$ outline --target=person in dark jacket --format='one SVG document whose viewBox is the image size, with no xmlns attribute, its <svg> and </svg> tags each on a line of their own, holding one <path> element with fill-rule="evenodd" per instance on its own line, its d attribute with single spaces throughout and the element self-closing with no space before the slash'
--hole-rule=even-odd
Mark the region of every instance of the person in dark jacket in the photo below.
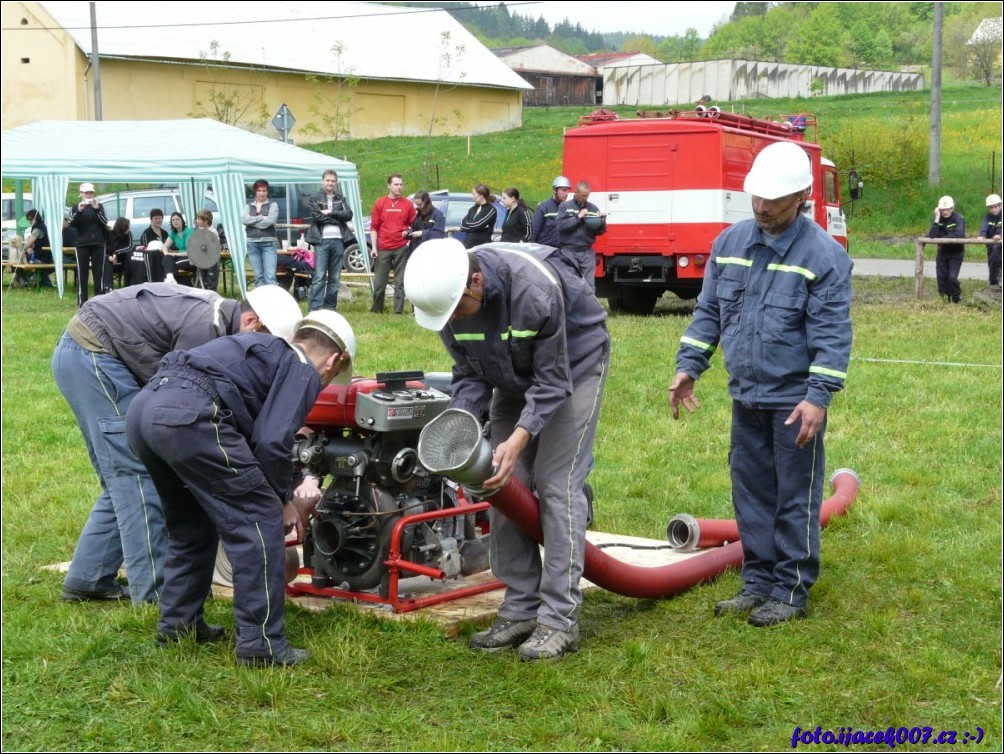
<svg viewBox="0 0 1004 754">
<path fill-rule="evenodd" d="M 413 253 L 422 243 L 435 239 L 441 239 L 446 237 L 445 224 L 445 217 L 441 211 L 435 207 L 428 192 L 423 191 L 416 193 L 412 200 L 416 210 L 416 218 L 412 224 L 409 236 L 409 253 Z"/>
<path fill-rule="evenodd" d="M 465 234 L 463 242 L 464 247 L 468 249 L 489 242 L 497 220 L 497 211 L 494 205 L 495 199 L 492 195 L 488 186 L 484 184 L 478 184 L 472 188 L 472 195 L 474 203 L 461 222 L 460 228 Z"/>
<path fill-rule="evenodd" d="M 236 651 L 239 664 L 256 667 L 293 665 L 308 658 L 307 651 L 289 646 L 284 627 L 285 601 L 285 534 L 295 529 L 301 538 L 310 505 L 293 499 L 291 457 L 295 438 L 322 387 L 338 376 L 349 380 L 356 338 L 342 315 L 322 309 L 296 322 L 291 341 L 260 331 L 220 338 L 190 350 L 177 350 L 164 357 L 156 374 L 130 405 L 126 418 L 127 440 L 148 469 L 164 505 L 169 542 L 157 637 L 161 646 L 190 635 L 197 643 L 222 639 L 223 628 L 206 623 L 204 609 L 211 585 L 219 542 L 233 568 Z"/>
<path fill-rule="evenodd" d="M 507 211 L 502 225 L 501 242 L 522 243 L 529 241 L 531 232 L 531 213 L 525 201 L 521 198 L 518 190 L 514 187 L 509 187 L 503 190 L 501 200 Z"/>
<path fill-rule="evenodd" d="M 853 331 L 850 314 L 852 262 L 841 245 L 804 214 L 813 182 L 809 155 L 795 142 L 776 142 L 760 151 L 744 181 L 744 191 L 750 195 L 754 218 L 734 223 L 716 238 L 692 321 L 681 339 L 676 357 L 676 373 L 669 387 L 669 405 L 674 419 L 679 419 L 681 405 L 691 414 L 700 408 L 693 385 L 710 366 L 713 353 L 721 346 L 732 400 L 732 422 L 729 458 L 734 509 L 743 550 L 742 589 L 733 597 L 715 604 L 714 615 L 744 615 L 752 626 L 763 627 L 807 617 L 809 591 L 820 571 L 820 514 L 825 473 L 824 436 L 832 395 L 843 389 L 850 358 Z"/>
<path fill-rule="evenodd" d="M 983 219 L 978 239 L 983 240 L 990 240 L 986 247 L 987 249 L 989 274 L 988 281 L 990 286 L 1001 286 L 1002 258 L 1002 201 L 999 194 L 990 194 L 986 200 L 987 212 Z"/>
<path fill-rule="evenodd" d="M 536 542 L 502 514 L 490 509 L 492 570 L 506 585 L 505 597 L 493 626 L 470 637 L 470 648 L 489 652 L 518 647 L 519 658 L 528 661 L 555 658 L 578 648 L 585 538 L 589 506 L 583 487 L 592 462 L 592 449 L 610 357 L 610 341 L 605 312 L 567 252 L 534 244 L 517 249 L 507 244 L 488 244 L 467 253 L 453 238 L 423 244 L 410 261 L 405 283 L 418 325 L 437 332 L 454 361 L 451 407 L 468 411 L 481 421 L 489 417 L 495 474 L 482 484 L 487 491 L 503 487 L 513 474 L 537 491 L 544 540 L 543 557 Z"/>
<path fill-rule="evenodd" d="M 130 286 L 86 302 L 70 321 L 52 356 L 52 369 L 56 384 L 74 412 L 93 466 L 101 483 L 101 491 L 82 531 L 63 586 L 62 599 L 71 601 L 132 599 L 135 604 L 157 601 L 161 594 L 167 543 L 162 505 L 149 474 L 125 441 L 124 422 L 129 405 L 156 370 L 158 361 L 170 351 L 197 346 L 224 335 L 252 331 L 265 324 L 276 333 L 287 320 L 289 335 L 301 312 L 287 292 L 265 287 L 251 291 L 245 303 L 222 298 L 215 293 L 171 284 L 161 283 Z M 124 593 L 115 580 L 121 565 L 125 564 L 130 590 Z"/>
<path fill-rule="evenodd" d="M 532 221 L 530 241 L 557 248 L 559 244 L 559 239 L 556 221 L 560 206 L 567 200 L 572 185 L 566 176 L 557 176 L 552 183 L 553 196 L 537 205 Z"/>
<path fill-rule="evenodd" d="M 309 311 L 321 309 L 336 310 L 346 242 L 354 239 L 348 226 L 353 217 L 352 210 L 337 187 L 337 172 L 329 168 L 322 175 L 322 190 L 308 197 L 308 208 L 312 219 L 304 240 L 314 249 L 314 266 L 310 291 Z"/>
<path fill-rule="evenodd" d="M 76 230 L 77 304 L 80 308 L 88 299 L 88 278 L 93 270 L 94 294 L 99 295 L 105 293 L 111 286 L 105 282 L 111 275 L 106 273 L 106 269 L 110 264 L 106 257 L 105 250 L 108 231 L 108 220 L 103 205 L 96 200 L 93 183 L 82 183 L 79 188 L 81 200 L 70 208 L 70 226 Z"/>
<path fill-rule="evenodd" d="M 135 250 L 135 246 L 130 229 L 130 222 L 128 218 L 118 217 L 115 221 L 109 236 L 107 247 L 108 263 L 106 269 L 108 290 L 112 289 L 114 273 L 122 274 L 124 285 L 127 286 L 131 284 L 131 276 L 129 271 L 130 261 Z"/>
<path fill-rule="evenodd" d="M 964 244 L 943 244 L 938 246 L 936 257 L 936 274 L 939 295 L 943 296 L 952 303 L 957 304 L 961 302 L 961 288 L 958 279 L 964 257 Z M 934 220 L 928 233 L 928 238 L 965 238 L 965 225 L 963 217 L 955 212 L 954 200 L 948 195 L 941 197 L 934 213 Z"/>
<path fill-rule="evenodd" d="M 150 224 L 141 235 L 139 244 L 143 249 L 134 253 L 131 258 L 131 279 L 133 285 L 144 282 L 164 282 L 165 276 L 163 254 L 164 244 L 168 241 L 169 235 L 168 231 L 164 229 L 164 211 L 158 207 L 150 210 Z"/>
<path fill-rule="evenodd" d="M 52 264 L 53 260 L 47 228 L 43 220 L 43 215 L 39 210 L 32 208 L 25 213 L 25 217 L 31 225 L 25 235 L 24 242 L 24 256 L 30 263 L 45 264 Z M 39 271 L 40 278 L 39 287 L 53 287 L 48 272 Z M 21 284 L 27 284 L 19 269 L 16 273 L 16 279 L 21 281 Z"/>
<path fill-rule="evenodd" d="M 596 258 L 593 246 L 597 237 L 606 232 L 606 213 L 599 210 L 597 206 L 587 201 L 590 195 L 590 185 L 584 181 L 578 181 L 574 196 L 560 206 L 556 220 L 559 238 L 559 247 L 570 252 L 577 259 L 584 276 L 590 281 L 591 286 L 595 291 L 595 280 Z"/>
</svg>

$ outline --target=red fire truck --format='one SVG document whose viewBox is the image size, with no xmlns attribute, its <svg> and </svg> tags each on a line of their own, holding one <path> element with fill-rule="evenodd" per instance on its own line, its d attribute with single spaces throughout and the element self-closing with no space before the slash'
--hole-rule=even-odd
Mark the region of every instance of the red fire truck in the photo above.
<svg viewBox="0 0 1004 754">
<path fill-rule="evenodd" d="M 613 309 L 648 315 L 663 292 L 670 291 L 683 299 L 695 298 L 700 291 L 713 240 L 728 225 L 752 217 L 751 197 L 743 191 L 744 179 L 759 151 L 775 141 L 797 141 L 811 159 L 814 178 L 810 211 L 814 220 L 847 248 L 847 227 L 842 209 L 838 173 L 833 163 L 822 157 L 820 146 L 815 142 L 817 122 L 814 115 L 781 116 L 779 120 L 755 118 L 701 107 L 694 111 L 658 113 L 635 119 L 621 119 L 607 110 L 581 118 L 580 125 L 565 132 L 562 172 L 574 182 L 587 181 L 591 188 L 590 201 L 607 213 L 607 233 L 597 238 L 596 294 L 608 299 Z"/>
</svg>

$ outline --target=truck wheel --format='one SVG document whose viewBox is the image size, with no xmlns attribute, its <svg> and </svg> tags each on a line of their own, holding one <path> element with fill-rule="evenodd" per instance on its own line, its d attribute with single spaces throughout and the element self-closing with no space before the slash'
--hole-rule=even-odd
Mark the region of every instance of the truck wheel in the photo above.
<svg viewBox="0 0 1004 754">
<path fill-rule="evenodd" d="M 650 315 L 654 310 L 657 301 L 663 291 L 639 288 L 629 288 L 621 290 L 618 294 L 608 297 L 608 301 L 612 311 L 642 316 Z"/>
</svg>

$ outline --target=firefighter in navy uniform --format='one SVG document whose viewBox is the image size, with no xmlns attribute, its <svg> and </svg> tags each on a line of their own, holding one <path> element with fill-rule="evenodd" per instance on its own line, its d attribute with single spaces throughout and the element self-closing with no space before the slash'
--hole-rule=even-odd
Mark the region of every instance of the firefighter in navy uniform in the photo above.
<svg viewBox="0 0 1004 754">
<path fill-rule="evenodd" d="M 936 256 L 936 275 L 939 295 L 946 297 L 952 303 L 957 304 L 961 302 L 961 288 L 958 279 L 964 257 L 964 244 L 940 244 Z M 945 195 L 941 198 L 934 212 L 934 219 L 928 234 L 928 238 L 965 238 L 965 223 L 963 217 L 956 212 L 953 197 Z"/>
<path fill-rule="evenodd" d="M 709 368 L 711 355 L 721 345 L 729 377 L 728 388 L 733 401 L 729 459 L 733 502 L 743 550 L 742 589 L 737 595 L 714 606 L 715 615 L 747 614 L 750 625 L 763 627 L 806 617 L 809 590 L 819 574 L 820 553 L 819 532 L 825 465 L 824 436 L 831 395 L 844 387 L 852 340 L 850 310 L 852 262 L 841 245 L 802 212 L 814 181 L 807 152 L 793 142 L 777 142 L 760 151 L 745 179 L 744 190 L 751 196 L 754 218 L 733 224 L 718 236 L 692 322 L 681 339 L 668 400 L 675 420 L 681 404 L 692 413 L 701 406 L 693 391 L 695 381 Z"/>
<path fill-rule="evenodd" d="M 293 441 L 322 387 L 337 377 L 340 384 L 350 381 L 356 336 L 343 316 L 323 309 L 278 328 L 222 338 L 189 351 L 174 351 L 163 359 L 157 373 L 130 406 L 125 425 L 129 442 L 149 470 L 164 505 L 169 541 L 157 639 L 161 646 L 189 634 L 198 642 L 222 639 L 222 628 L 205 623 L 204 604 L 210 591 L 219 540 L 233 567 L 237 659 L 247 666 L 286 666 L 308 658 L 307 651 L 288 646 L 284 628 L 285 586 L 285 535 L 295 527 L 301 538 L 308 510 L 291 497 Z"/>
</svg>

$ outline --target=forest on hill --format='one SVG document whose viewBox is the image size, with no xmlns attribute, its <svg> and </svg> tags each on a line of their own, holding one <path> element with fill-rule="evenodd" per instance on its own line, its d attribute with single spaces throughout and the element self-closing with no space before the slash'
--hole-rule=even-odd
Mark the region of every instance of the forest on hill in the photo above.
<svg viewBox="0 0 1004 754">
<path fill-rule="evenodd" d="M 569 5 L 569 18 L 554 25 L 533 15 L 532 6 L 512 11 L 504 2 L 492 5 L 464 2 L 437 2 L 491 49 L 545 43 L 570 55 L 612 51 L 635 51 L 647 53 L 666 63 L 722 59 L 745 59 L 798 64 L 890 70 L 931 64 L 934 6 L 933 2 L 737 2 L 731 16 L 703 39 L 693 27 L 681 35 L 657 36 L 638 30 L 584 29 L 574 18 L 574 5 Z M 1001 22 L 993 23 L 981 43 L 990 51 L 983 65 L 973 58 L 972 36 L 984 19 L 1001 19 L 1000 2 L 945 2 L 944 7 L 944 66 L 960 79 L 983 79 L 987 83 L 1000 77 Z M 429 3 L 404 3 L 398 5 L 424 5 Z"/>
</svg>

